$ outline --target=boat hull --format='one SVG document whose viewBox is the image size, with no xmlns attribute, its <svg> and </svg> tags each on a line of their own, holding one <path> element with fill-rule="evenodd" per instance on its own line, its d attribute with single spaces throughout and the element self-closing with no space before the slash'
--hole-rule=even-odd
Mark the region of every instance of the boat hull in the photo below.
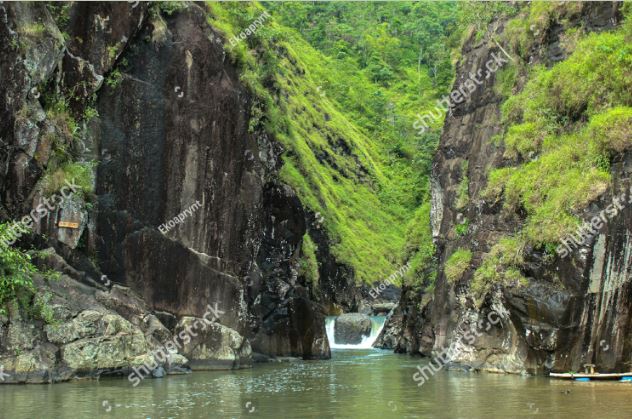
<svg viewBox="0 0 632 419">
<path fill-rule="evenodd" d="M 625 378 L 632 379 L 632 372 L 627 373 L 607 373 L 603 374 L 597 373 L 593 374 L 579 373 L 551 373 L 548 375 L 552 378 L 565 379 L 574 380 L 579 379 L 602 380 L 616 380 Z"/>
</svg>

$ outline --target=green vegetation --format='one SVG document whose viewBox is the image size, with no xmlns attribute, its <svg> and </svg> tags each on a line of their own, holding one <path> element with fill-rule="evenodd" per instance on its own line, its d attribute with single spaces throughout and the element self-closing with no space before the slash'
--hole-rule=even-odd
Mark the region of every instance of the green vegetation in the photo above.
<svg viewBox="0 0 632 419">
<path fill-rule="evenodd" d="M 66 181 L 78 186 L 85 199 L 89 198 L 94 189 L 94 178 L 93 163 L 67 162 L 56 170 L 47 173 L 43 178 L 41 182 L 42 191 L 47 197 L 59 192 L 61 188 L 67 185 Z"/>
<path fill-rule="evenodd" d="M 114 61 L 118 52 L 118 48 L 116 45 L 112 45 L 107 48 L 108 56 L 110 62 Z"/>
<path fill-rule="evenodd" d="M 580 222 L 578 215 L 588 204 L 595 201 L 611 187 L 610 166 L 612 159 L 632 145 L 632 48 L 629 41 L 632 34 L 629 4 L 626 8 L 626 23 L 616 31 L 586 34 L 575 28 L 564 35 L 565 46 L 572 52 L 567 59 L 549 68 L 538 66 L 529 68 L 523 63 L 517 67 L 527 81 L 520 93 L 507 96 L 509 84 L 514 89 L 515 81 L 499 80 L 496 88 L 508 97 L 502 108 L 505 133 L 501 137 L 505 147 L 505 157 L 513 161 L 513 165 L 492 170 L 482 197 L 489 201 L 503 200 L 504 209 L 509 213 L 527 214 L 522 231 L 511 237 L 500 238 L 475 272 L 471 288 L 480 296 L 494 284 L 525 284 L 523 250 L 527 244 L 544 250 L 550 261 L 557 241 L 575 230 Z M 580 4 L 534 2 L 517 18 L 509 22 L 504 35 L 516 53 L 525 58 L 535 41 L 554 20 L 563 21 L 579 13 Z"/>
<path fill-rule="evenodd" d="M 6 314 L 6 303 L 17 300 L 23 302 L 25 294 L 28 296 L 33 294 L 35 290 L 32 281 L 31 276 L 37 272 L 36 267 L 31 263 L 31 256 L 14 247 L 8 246 L 0 239 L 0 314 Z M 9 223 L 0 223 L 0 238 L 6 235 L 9 227 Z"/>
<path fill-rule="evenodd" d="M 587 136 L 594 139 L 596 148 L 596 152 L 598 156 L 605 155 L 612 157 L 617 154 L 629 150 L 632 143 L 632 108 L 621 106 L 615 107 L 595 116 L 591 119 L 587 129 Z"/>
<path fill-rule="evenodd" d="M 505 147 L 505 157 L 515 159 L 519 157 L 525 158 L 529 158 L 531 155 L 539 150 L 544 136 L 538 132 L 536 124 L 532 122 L 528 122 L 522 124 L 514 125 L 510 127 L 504 139 Z"/>
<path fill-rule="evenodd" d="M 409 259 L 419 267 L 431 259 L 431 236 L 425 230 L 430 218 L 419 220 L 419 215 L 427 217 L 428 183 L 432 154 L 439 138 L 437 129 L 417 138 L 412 126 L 415 116 L 434 106 L 434 100 L 448 89 L 453 77 L 451 50 L 458 46 L 458 37 L 449 38 L 458 20 L 456 4 L 417 3 L 377 4 L 327 3 L 310 5 L 299 3 L 267 4 L 273 16 L 245 40 L 226 48 L 233 61 L 240 67 L 243 81 L 257 97 L 252 110 L 251 131 L 263 128 L 283 144 L 286 150 L 281 176 L 298 194 L 305 206 L 324 215 L 326 228 L 334 243 L 332 250 L 338 260 L 352 266 L 359 280 L 371 282 L 388 276 Z M 209 3 L 209 22 L 229 39 L 252 23 L 264 10 L 257 4 Z M 424 227 L 412 226 L 421 222 Z"/>
<path fill-rule="evenodd" d="M 68 29 L 70 17 L 70 9 L 72 5 L 70 2 L 47 2 L 46 6 L 54 20 L 59 29 L 61 30 L 64 37 L 67 41 L 68 34 L 64 32 Z"/>
<path fill-rule="evenodd" d="M 496 81 L 494 86 L 495 92 L 505 98 L 509 98 L 512 94 L 516 81 L 518 73 L 518 67 L 512 62 L 508 62 L 506 66 L 499 70 L 496 74 Z"/>
<path fill-rule="evenodd" d="M 20 31 L 23 35 L 31 37 L 35 37 L 43 35 L 46 31 L 46 27 L 41 23 L 32 23 L 20 28 Z"/>
<path fill-rule="evenodd" d="M 115 88 L 122 82 L 123 78 L 123 76 L 121 72 L 118 68 L 115 68 L 109 73 L 105 80 L 105 84 L 111 88 Z"/>
<path fill-rule="evenodd" d="M 7 246 L 1 238 L 6 236 L 11 223 L 0 223 L 0 314 L 5 315 L 9 313 L 8 307 L 13 304 L 17 309 L 21 309 L 27 314 L 44 321 L 49 324 L 54 323 L 53 312 L 49 303 L 52 297 L 50 293 L 42 293 L 37 290 L 32 279 L 35 274 L 41 274 L 45 280 L 59 280 L 61 276 L 58 272 L 50 271 L 40 272 L 33 263 L 31 254 L 15 246 Z"/>
<path fill-rule="evenodd" d="M 503 36 L 508 40 L 513 52 L 525 59 L 534 44 L 537 40 L 542 40 L 551 22 L 556 21 L 565 24 L 571 16 L 576 15 L 581 11 L 582 6 L 581 2 L 533 1 L 523 9 L 524 14 L 508 22 Z"/>
<path fill-rule="evenodd" d="M 48 196 L 58 192 L 68 181 L 78 185 L 85 201 L 91 199 L 94 188 L 94 162 L 79 161 L 78 157 L 71 152 L 71 146 L 83 140 L 84 133 L 80 123 L 72 115 L 68 100 L 63 96 L 56 94 L 50 94 L 44 96 L 44 105 L 47 117 L 54 129 L 45 135 L 51 143 L 53 151 L 47 165 L 45 173 L 40 182 L 40 186 L 44 194 Z M 87 121 L 99 115 L 94 107 L 87 106 L 81 116 L 83 121 Z"/>
<path fill-rule="evenodd" d="M 451 283 L 453 283 L 460 279 L 468 268 L 469 268 L 472 257 L 472 252 L 467 249 L 457 249 L 448 259 L 445 263 L 444 268 L 445 275 L 447 280 Z"/>
<path fill-rule="evenodd" d="M 306 233 L 303 238 L 302 244 L 300 266 L 299 274 L 305 277 L 309 284 L 317 284 L 319 281 L 319 266 L 316 255 L 316 246 L 310 236 Z"/>
<path fill-rule="evenodd" d="M 458 236 L 464 236 L 468 233 L 469 227 L 469 221 L 466 217 L 462 222 L 455 225 L 455 231 Z"/>
<path fill-rule="evenodd" d="M 169 16 L 173 15 L 176 12 L 185 8 L 186 8 L 186 2 L 182 1 L 158 1 L 157 3 L 161 12 Z"/>
<path fill-rule="evenodd" d="M 475 272 L 471 285 L 471 289 L 475 296 L 481 297 L 495 285 L 498 284 L 508 286 L 524 286 L 527 284 L 526 279 L 521 273 L 521 269 L 524 263 L 524 242 L 521 238 L 515 237 L 503 237 L 492 248 L 489 253 L 485 255 L 481 264 Z"/>
<path fill-rule="evenodd" d="M 606 191 L 610 184 L 609 161 L 612 156 L 628 148 L 632 140 L 629 106 L 632 102 L 632 80 L 629 75 L 632 68 L 632 47 L 624 41 L 625 32 L 621 29 L 613 33 L 590 34 L 579 41 L 573 54 L 566 60 L 549 69 L 535 68 L 522 92 L 508 99 L 503 106 L 503 118 L 509 127 L 504 137 L 506 156 L 515 158 L 519 156 L 528 161 L 520 165 L 492 170 L 484 197 L 497 200 L 502 194 L 506 209 L 513 211 L 523 207 L 528 214 L 525 239 L 532 244 L 541 245 L 555 242 L 575 229 L 579 221 L 576 214 Z"/>
<path fill-rule="evenodd" d="M 430 217 L 430 203 L 426 202 L 416 210 L 413 218 L 409 223 L 407 229 L 403 259 L 409 261 L 410 267 L 404 275 L 402 282 L 408 285 L 425 288 L 427 292 L 433 287 L 436 276 L 434 258 L 436 249 L 432 241 L 432 233 L 429 221 Z"/>
<path fill-rule="evenodd" d="M 513 16 L 518 12 L 519 8 L 509 2 L 495 1 L 485 2 L 465 1 L 460 4 L 460 26 L 469 29 L 464 32 L 465 38 L 468 38 L 474 34 L 477 41 L 481 39 L 487 31 L 490 23 L 498 19 L 508 16 Z"/>
</svg>

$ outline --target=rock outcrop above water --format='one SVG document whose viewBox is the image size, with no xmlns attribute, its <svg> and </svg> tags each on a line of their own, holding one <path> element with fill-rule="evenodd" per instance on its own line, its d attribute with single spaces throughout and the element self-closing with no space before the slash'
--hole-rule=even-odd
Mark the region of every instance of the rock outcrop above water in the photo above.
<svg viewBox="0 0 632 419">
<path fill-rule="evenodd" d="M 191 360 L 189 364 L 192 370 L 237 369 L 250 367 L 252 363 L 252 352 L 249 341 L 232 329 L 215 322 L 208 322 L 204 319 L 192 317 L 183 317 L 176 327 L 176 334 L 185 333 L 193 329 L 195 335 L 190 336 L 190 341 L 183 344 L 183 354 Z M 199 331 L 194 325 L 200 324 Z"/>
<path fill-rule="evenodd" d="M 109 289 L 100 289 L 81 284 L 65 274 L 58 280 L 46 280 L 40 276 L 35 277 L 37 292 L 34 304 L 47 307 L 39 318 L 33 319 L 31 313 L 26 313 L 13 306 L 7 316 L 0 317 L 0 364 L 7 375 L 3 377 L 3 383 L 41 383 L 62 381 L 78 377 L 97 377 L 101 375 L 124 374 L 132 369 L 146 364 L 170 370 L 187 371 L 188 360 L 184 356 L 174 357 L 175 362 L 168 365 L 164 362 L 155 362 L 153 352 L 173 337 L 171 333 L 150 311 L 143 301 L 128 288 L 116 285 Z"/>
<path fill-rule="evenodd" d="M 485 370 L 509 373 L 581 370 L 584 363 L 594 363 L 600 371 L 629 371 L 632 364 L 632 345 L 628 332 L 632 319 L 629 309 L 632 290 L 629 273 L 630 246 L 627 232 L 632 221 L 632 212 L 628 207 L 614 218 L 591 244 L 565 260 L 547 258 L 542 251 L 527 248 L 523 273 L 529 281 L 526 287 L 497 286 L 490 291 L 480 306 L 475 305 L 469 284 L 484 255 L 499 236 L 516 232 L 524 221 L 519 213 L 509 217 L 501 211 L 501 205 L 489 206 L 481 197 L 490 168 L 503 166 L 503 148 L 491 139 L 500 132 L 500 108 L 503 98 L 494 87 L 496 75 L 491 75 L 472 95 L 470 100 L 456 105 L 446 120 L 433 166 L 432 193 L 432 225 L 440 263 L 436 287 L 433 293 L 420 296 L 409 289 L 404 290 L 402 300 L 395 314 L 403 316 L 403 325 L 396 349 L 402 352 L 420 353 L 427 356 L 453 344 L 459 344 L 457 362 Z M 618 3 L 584 3 L 572 9 L 558 21 L 548 22 L 545 33 L 540 33 L 528 55 L 529 63 L 548 66 L 565 59 L 568 54 L 559 41 L 567 30 L 572 33 L 578 26 L 589 32 L 612 29 L 620 20 Z M 495 22 L 486 36 L 479 40 L 473 34 L 463 48 L 455 86 L 459 85 L 492 58 L 492 53 L 502 54 L 495 39 L 503 39 L 504 22 Z M 472 249 L 472 259 L 461 280 L 451 284 L 444 275 L 445 260 L 459 248 Z M 611 165 L 614 190 L 629 190 L 630 156 L 626 154 Z M 493 310 L 502 320 L 470 343 L 463 332 L 483 325 Z M 581 217 L 587 219 L 612 202 L 612 196 L 605 194 L 600 201 L 589 207 Z M 467 204 L 463 205 L 459 196 L 459 187 L 464 177 L 468 183 Z M 455 234 L 455 225 L 468 221 L 466 235 Z"/>
<path fill-rule="evenodd" d="M 364 314 L 356 313 L 347 313 L 341 315 L 336 318 L 334 326 L 334 337 L 337 344 L 357 344 L 361 343 L 363 339 L 371 334 L 372 324 L 370 317 Z"/>
</svg>

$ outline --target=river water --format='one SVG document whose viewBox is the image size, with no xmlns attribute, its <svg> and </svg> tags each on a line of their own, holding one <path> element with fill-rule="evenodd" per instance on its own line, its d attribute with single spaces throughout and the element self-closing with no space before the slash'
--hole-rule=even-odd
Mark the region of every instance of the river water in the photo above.
<svg viewBox="0 0 632 419">
<path fill-rule="evenodd" d="M 528 417 L 563 418 L 630 418 L 632 409 L 632 383 L 606 382 L 583 383 L 552 380 L 542 377 L 532 377 L 440 371 L 419 388 L 411 377 L 422 359 L 379 350 L 334 350 L 332 360 L 256 365 L 253 369 L 227 372 L 203 372 L 145 381 L 135 388 L 124 378 L 110 378 L 97 381 L 79 381 L 50 385 L 0 385 L 0 418 L 20 419 L 59 418 L 65 419 L 106 418 L 362 418 L 501 418 Z"/>
</svg>

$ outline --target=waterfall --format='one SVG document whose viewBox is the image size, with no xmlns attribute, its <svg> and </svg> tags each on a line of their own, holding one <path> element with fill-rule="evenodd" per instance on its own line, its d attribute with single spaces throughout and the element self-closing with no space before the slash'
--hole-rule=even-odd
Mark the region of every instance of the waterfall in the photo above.
<svg viewBox="0 0 632 419">
<path fill-rule="evenodd" d="M 328 337 L 329 343 L 331 349 L 371 349 L 373 344 L 376 340 L 381 332 L 385 324 L 386 316 L 370 316 L 371 322 L 372 324 L 370 336 L 364 336 L 362 341 L 358 344 L 335 344 L 335 324 L 336 316 L 327 316 L 325 321 L 327 337 Z"/>
</svg>

